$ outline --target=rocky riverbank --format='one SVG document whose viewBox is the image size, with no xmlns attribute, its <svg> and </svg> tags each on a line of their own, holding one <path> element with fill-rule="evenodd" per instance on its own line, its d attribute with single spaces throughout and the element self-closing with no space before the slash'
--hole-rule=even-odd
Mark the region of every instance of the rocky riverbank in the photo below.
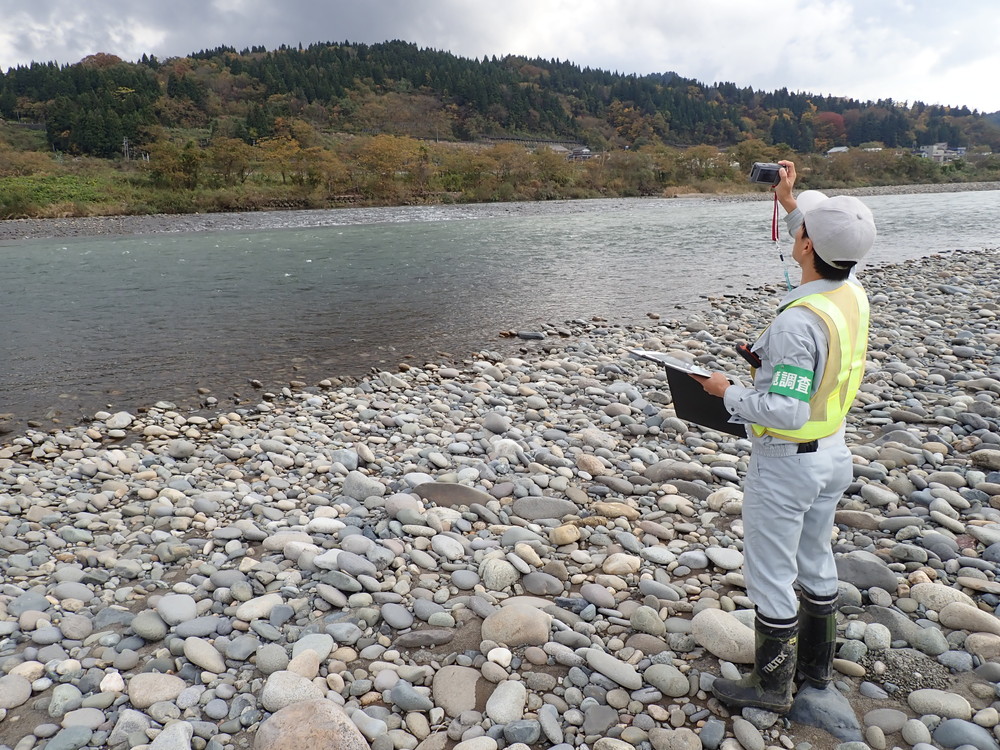
<svg viewBox="0 0 1000 750">
<path fill-rule="evenodd" d="M 103 216 L 48 219 L 21 219 L 0 221 L 0 242 L 65 237 L 138 235 L 169 232 L 221 231 L 255 231 L 273 229 L 318 227 L 419 220 L 423 215 L 429 220 L 439 220 L 444 210 L 450 219 L 518 215 L 534 215 L 551 210 L 553 204 L 562 203 L 567 212 L 577 211 L 583 213 L 587 211 L 588 200 L 472 204 L 441 206 L 385 207 L 308 210 L 264 211 L 236 213 L 167 215 Z M 1000 190 L 999 182 L 938 184 L 890 186 L 825 191 L 829 194 L 880 195 L 996 190 Z M 735 195 L 718 195 L 694 193 L 679 193 L 679 198 L 708 198 L 722 200 L 763 200 L 771 198 L 768 192 L 758 192 Z"/>
<path fill-rule="evenodd" d="M 0 749 L 148 748 L 152 750 L 413 749 L 763 750 L 767 748 L 995 748 L 1000 731 L 1000 356 L 1000 250 L 950 254 L 864 272 L 874 311 L 869 367 L 847 429 L 856 475 L 838 510 L 835 543 L 841 583 L 836 690 L 802 691 L 788 720 L 750 709 L 734 717 L 709 696 L 715 675 L 734 675 L 752 659 L 751 603 L 743 589 L 739 482 L 748 462 L 749 442 L 679 422 L 662 374 L 652 363 L 628 358 L 628 347 L 685 352 L 707 366 L 743 373 L 734 346 L 752 337 L 772 315 L 777 289 L 714 299 L 710 311 L 688 321 L 653 320 L 641 329 L 574 320 L 526 339 L 518 358 L 483 352 L 467 361 L 376 375 L 347 388 L 329 384 L 268 394 L 256 406 L 202 418 L 161 403 L 138 415 L 98 413 L 92 423 L 55 433 L 27 432 L 0 449 Z"/>
</svg>

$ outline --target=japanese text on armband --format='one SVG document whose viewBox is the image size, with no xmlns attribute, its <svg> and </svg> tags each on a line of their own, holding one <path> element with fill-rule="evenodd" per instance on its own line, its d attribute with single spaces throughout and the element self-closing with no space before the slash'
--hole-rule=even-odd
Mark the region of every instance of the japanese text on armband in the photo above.
<svg viewBox="0 0 1000 750">
<path fill-rule="evenodd" d="M 781 394 L 804 401 L 809 401 L 814 377 L 814 372 L 802 368 L 789 365 L 779 364 L 775 366 L 769 392 Z"/>
</svg>

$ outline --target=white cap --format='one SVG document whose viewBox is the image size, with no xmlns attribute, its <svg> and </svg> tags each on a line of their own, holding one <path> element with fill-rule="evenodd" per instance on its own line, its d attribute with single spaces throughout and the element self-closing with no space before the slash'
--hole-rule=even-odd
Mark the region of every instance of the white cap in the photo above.
<svg viewBox="0 0 1000 750">
<path fill-rule="evenodd" d="M 859 262 L 871 248 L 876 237 L 876 229 L 872 213 L 868 207 L 855 196 L 837 196 L 829 198 L 818 191 L 806 191 L 797 198 L 797 203 L 804 216 L 806 231 L 815 251 L 823 261 L 835 267 L 844 267 L 838 264 Z"/>
<path fill-rule="evenodd" d="M 804 214 L 816 207 L 819 203 L 828 199 L 826 194 L 817 190 L 806 190 L 796 196 L 797 208 Z"/>
</svg>

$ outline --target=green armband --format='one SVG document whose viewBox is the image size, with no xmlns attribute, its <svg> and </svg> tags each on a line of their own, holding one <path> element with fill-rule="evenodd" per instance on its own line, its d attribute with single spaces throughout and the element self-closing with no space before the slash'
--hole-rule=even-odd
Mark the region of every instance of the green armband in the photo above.
<svg viewBox="0 0 1000 750">
<path fill-rule="evenodd" d="M 768 392 L 782 394 L 800 400 L 808 402 L 810 398 L 814 376 L 814 372 L 806 369 L 789 365 L 777 364 L 774 369 L 771 385 Z"/>
</svg>

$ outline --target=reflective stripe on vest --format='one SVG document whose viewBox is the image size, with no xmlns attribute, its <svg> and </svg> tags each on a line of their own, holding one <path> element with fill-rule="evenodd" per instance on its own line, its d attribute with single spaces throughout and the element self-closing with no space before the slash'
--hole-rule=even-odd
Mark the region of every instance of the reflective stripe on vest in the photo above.
<svg viewBox="0 0 1000 750">
<path fill-rule="evenodd" d="M 810 417 L 804 426 L 796 430 L 780 430 L 753 424 L 754 435 L 769 435 L 793 442 L 807 442 L 829 436 L 838 431 L 854 400 L 864 373 L 869 324 L 869 305 L 865 293 L 858 285 L 848 282 L 829 292 L 807 295 L 790 303 L 785 309 L 797 306 L 804 306 L 816 313 L 823 322 L 827 330 L 829 342 L 828 356 L 821 381 L 810 399 Z"/>
</svg>

